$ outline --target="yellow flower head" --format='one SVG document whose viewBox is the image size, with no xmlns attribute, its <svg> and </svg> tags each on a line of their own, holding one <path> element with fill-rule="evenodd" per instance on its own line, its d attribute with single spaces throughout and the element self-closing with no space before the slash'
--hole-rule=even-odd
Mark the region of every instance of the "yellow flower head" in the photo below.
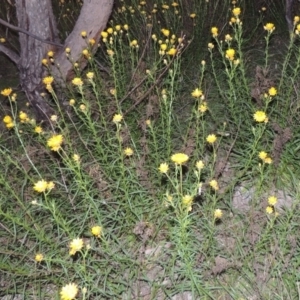
<svg viewBox="0 0 300 300">
<path fill-rule="evenodd" d="M 2 89 L 1 94 L 6 97 L 10 96 L 11 92 L 12 94 L 12 89 L 11 88 L 7 88 L 3 90 Z"/>
<path fill-rule="evenodd" d="M 169 168 L 168 164 L 166 163 L 161 163 L 159 167 L 159 171 L 162 173 L 166 174 L 168 172 Z"/>
<path fill-rule="evenodd" d="M 49 146 L 52 151 L 58 151 L 60 149 L 63 142 L 63 136 L 58 134 L 54 134 L 51 138 L 49 138 L 47 142 L 48 148 Z"/>
<path fill-rule="evenodd" d="M 51 85 L 53 83 L 54 79 L 52 76 L 48 76 L 44 78 L 43 79 L 43 83 L 46 85 Z"/>
<path fill-rule="evenodd" d="M 295 16 L 294 19 L 294 25 L 295 25 L 300 21 L 300 17 L 299 16 Z"/>
<path fill-rule="evenodd" d="M 39 134 L 43 132 L 43 130 L 41 126 L 37 126 L 34 128 L 34 132 Z"/>
<path fill-rule="evenodd" d="M 202 160 L 200 160 L 196 162 L 196 167 L 198 170 L 202 170 L 204 168 L 204 164 Z"/>
<path fill-rule="evenodd" d="M 86 31 L 82 31 L 81 34 L 82 37 L 85 38 L 87 37 L 87 32 Z"/>
<path fill-rule="evenodd" d="M 264 29 L 270 33 L 272 33 L 275 29 L 275 27 L 273 23 L 267 23 L 264 27 Z"/>
<path fill-rule="evenodd" d="M 125 25 L 123 25 L 124 30 L 128 31 L 129 27 L 126 23 Z"/>
<path fill-rule="evenodd" d="M 27 122 L 29 121 L 29 117 L 28 116 L 25 112 L 21 111 L 20 110 L 19 117 L 19 118 L 22 123 Z"/>
<path fill-rule="evenodd" d="M 192 13 L 191 15 L 190 13 L 190 18 L 194 19 L 196 17 L 196 13 Z"/>
<path fill-rule="evenodd" d="M 73 239 L 70 244 L 69 247 L 70 248 L 69 253 L 70 255 L 74 255 L 77 251 L 80 251 L 83 247 L 84 244 L 82 239 L 78 238 L 74 239 Z"/>
<path fill-rule="evenodd" d="M 258 156 L 260 156 L 258 157 L 262 160 L 265 160 L 267 157 L 267 152 L 263 151 L 261 151 Z"/>
<path fill-rule="evenodd" d="M 273 163 L 272 162 L 272 158 L 270 157 L 268 157 L 264 159 L 264 163 L 269 164 Z"/>
<path fill-rule="evenodd" d="M 43 180 L 40 180 L 36 183 L 35 183 L 33 188 L 36 192 L 41 193 L 46 191 L 48 186 L 48 185 L 47 181 L 46 181 L 42 179 Z"/>
<path fill-rule="evenodd" d="M 270 96 L 276 96 L 277 95 L 277 91 L 275 87 L 271 87 L 268 92 Z"/>
<path fill-rule="evenodd" d="M 212 27 L 211 29 L 211 33 L 213 37 L 217 37 L 218 35 L 218 28 L 216 27 Z"/>
<path fill-rule="evenodd" d="M 212 43 L 208 43 L 208 49 L 210 50 L 214 48 L 214 44 Z"/>
<path fill-rule="evenodd" d="M 134 152 L 133 151 L 131 148 L 127 147 L 124 151 L 124 154 L 127 156 L 132 156 Z"/>
<path fill-rule="evenodd" d="M 170 56 L 175 56 L 177 52 L 178 51 L 174 48 L 172 48 L 166 53 Z"/>
<path fill-rule="evenodd" d="M 209 184 L 211 188 L 217 191 L 218 189 L 219 191 L 219 186 L 217 180 L 214 180 L 214 179 L 210 181 Z"/>
<path fill-rule="evenodd" d="M 46 59 L 42 59 L 42 61 L 41 61 L 44 66 L 47 66 L 48 64 L 48 60 Z"/>
<path fill-rule="evenodd" d="M 167 29 L 161 29 L 161 33 L 162 32 L 164 36 L 168 37 L 170 35 L 170 31 Z"/>
<path fill-rule="evenodd" d="M 48 182 L 47 183 L 47 190 L 51 190 L 55 187 L 55 183 L 52 181 Z"/>
<path fill-rule="evenodd" d="M 77 154 L 73 154 L 72 159 L 73 157 L 73 159 L 77 164 L 80 160 L 80 156 Z"/>
<path fill-rule="evenodd" d="M 135 39 L 136 40 L 132 40 L 130 43 L 131 48 L 132 47 L 136 47 L 138 45 L 138 41 Z"/>
<path fill-rule="evenodd" d="M 193 97 L 198 98 L 202 96 L 203 94 L 202 90 L 201 90 L 198 88 L 196 88 L 191 94 Z"/>
<path fill-rule="evenodd" d="M 184 197 L 183 195 L 182 202 L 183 204 L 187 206 L 190 206 L 192 204 L 193 198 L 191 195 L 185 195 Z"/>
<path fill-rule="evenodd" d="M 69 103 L 72 107 L 75 103 L 75 100 L 74 99 L 70 99 L 69 102 Z"/>
<path fill-rule="evenodd" d="M 105 39 L 108 37 L 108 33 L 106 31 L 102 31 L 104 32 L 101 32 L 101 37 Z"/>
<path fill-rule="evenodd" d="M 0 37 L 0 42 L 3 43 L 7 42 L 6 41 L 6 39 L 2 37 L 1 39 Z"/>
<path fill-rule="evenodd" d="M 71 51 L 71 50 L 68 46 L 65 50 L 65 53 L 69 54 Z"/>
<path fill-rule="evenodd" d="M 208 109 L 207 103 L 205 102 L 203 102 L 203 103 L 199 105 L 198 110 L 199 112 L 203 113 L 207 111 Z"/>
<path fill-rule="evenodd" d="M 270 206 L 274 206 L 277 202 L 277 200 L 278 202 L 277 197 L 273 196 L 270 196 L 268 199 L 268 203 Z"/>
<path fill-rule="evenodd" d="M 3 122 L 6 124 L 14 122 L 13 121 L 12 117 L 8 115 L 6 115 L 3 119 Z"/>
<path fill-rule="evenodd" d="M 266 213 L 268 214 L 272 214 L 273 212 L 273 207 L 271 206 L 267 206 L 266 209 Z"/>
<path fill-rule="evenodd" d="M 123 117 L 121 114 L 115 114 L 113 118 L 113 122 L 116 124 L 120 123 L 122 121 Z"/>
<path fill-rule="evenodd" d="M 264 122 L 266 121 L 267 117 L 265 112 L 261 111 L 256 111 L 254 115 L 254 120 L 259 123 Z"/>
<path fill-rule="evenodd" d="M 111 27 L 106 30 L 109 34 L 111 34 L 113 33 L 113 27 L 112 29 Z"/>
<path fill-rule="evenodd" d="M 48 51 L 47 55 L 48 55 L 49 58 L 52 58 L 54 56 L 54 52 L 52 51 Z"/>
<path fill-rule="evenodd" d="M 39 253 L 38 252 L 35 256 L 35 261 L 37 262 L 41 262 L 44 258 L 43 254 Z"/>
<path fill-rule="evenodd" d="M 215 143 L 217 139 L 216 135 L 212 134 L 211 134 L 207 136 L 206 141 L 210 144 L 211 144 Z"/>
<path fill-rule="evenodd" d="M 227 50 L 226 51 L 225 57 L 231 61 L 235 60 L 234 59 L 235 54 L 235 50 L 231 48 Z"/>
<path fill-rule="evenodd" d="M 167 44 L 161 44 L 160 47 L 161 50 L 164 51 L 167 49 Z"/>
<path fill-rule="evenodd" d="M 181 165 L 187 162 L 189 158 L 188 155 L 187 155 L 183 153 L 177 153 L 171 156 L 171 160 L 176 164 Z"/>
<path fill-rule="evenodd" d="M 90 80 L 92 80 L 94 77 L 94 72 L 88 72 L 86 75 L 86 77 Z"/>
<path fill-rule="evenodd" d="M 232 12 L 235 17 L 238 17 L 241 13 L 241 9 L 238 7 L 237 7 L 233 9 Z"/>
<path fill-rule="evenodd" d="M 214 212 L 214 218 L 217 219 L 221 219 L 223 214 L 222 210 L 220 209 L 216 209 Z"/>
<path fill-rule="evenodd" d="M 82 78 L 76 77 L 72 80 L 73 85 L 78 86 L 82 86 L 83 85 L 83 81 L 80 79 Z"/>
<path fill-rule="evenodd" d="M 78 293 L 78 288 L 76 284 L 74 283 L 70 283 L 66 285 L 61 289 L 60 294 L 61 300 L 74 300 L 76 296 Z"/>
<path fill-rule="evenodd" d="M 97 225 L 98 226 L 93 226 L 91 229 L 92 234 L 97 237 L 100 238 L 102 231 L 102 227 Z"/>
</svg>

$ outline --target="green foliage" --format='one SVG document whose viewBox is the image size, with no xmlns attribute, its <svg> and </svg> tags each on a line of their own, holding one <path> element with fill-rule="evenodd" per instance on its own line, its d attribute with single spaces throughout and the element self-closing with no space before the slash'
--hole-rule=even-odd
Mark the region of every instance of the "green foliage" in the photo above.
<svg viewBox="0 0 300 300">
<path fill-rule="evenodd" d="M 61 95 L 54 87 L 52 75 L 44 79 L 46 96 L 53 101 L 57 114 L 51 117 L 48 124 L 36 124 L 27 110 L 19 107 L 17 97 L 10 89 L 1 90 L 10 105 L 10 112 L 3 118 L 5 130 L 1 135 L 0 214 L 0 273 L 0 296 L 20 294 L 29 299 L 149 299 L 174 299 L 180 295 L 194 299 L 248 299 L 253 296 L 259 299 L 293 299 L 298 296 L 299 264 L 298 234 L 299 228 L 299 142 L 297 90 L 300 61 L 298 31 L 291 37 L 286 52 L 275 62 L 277 35 L 272 26 L 263 20 L 263 14 L 257 15 L 257 26 L 247 29 L 242 21 L 252 14 L 246 12 L 247 3 L 235 8 L 226 3 L 200 0 L 187 5 L 179 0 L 178 5 L 140 1 L 129 6 L 121 1 L 112 16 L 112 21 L 102 35 L 99 52 L 92 57 L 87 49 L 88 69 L 81 72 L 75 67 L 75 77 Z M 259 51 L 254 53 L 250 47 L 258 36 L 262 36 Z"/>
</svg>

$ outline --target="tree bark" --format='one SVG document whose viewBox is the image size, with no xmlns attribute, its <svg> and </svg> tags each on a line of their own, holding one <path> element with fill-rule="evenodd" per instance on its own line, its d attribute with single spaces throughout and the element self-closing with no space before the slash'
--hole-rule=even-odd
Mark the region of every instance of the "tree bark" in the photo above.
<svg viewBox="0 0 300 300">
<path fill-rule="evenodd" d="M 87 43 L 89 39 L 95 39 L 95 45 L 89 47 L 92 53 L 96 51 L 98 42 L 100 38 L 100 33 L 104 30 L 113 7 L 113 0 L 84 0 L 81 11 L 74 28 L 63 44 L 63 47 L 59 47 L 60 43 L 58 36 L 58 30 L 52 8 L 51 0 L 16 0 L 15 3 L 19 29 L 12 25 L 10 28 L 19 31 L 20 53 L 19 55 L 7 47 L 1 46 L 0 51 L 7 55 L 17 65 L 20 75 L 20 84 L 30 103 L 35 110 L 38 119 L 47 121 L 53 112 L 50 106 L 41 95 L 45 90 L 42 80 L 47 74 L 47 70 L 41 63 L 42 59 L 46 58 L 48 51 L 52 50 L 55 53 L 54 58 L 54 63 L 51 67 L 52 71 L 58 81 L 62 82 L 72 78 L 73 71 L 73 66 L 65 53 L 65 48 L 69 47 L 71 50 L 72 61 L 78 61 L 81 68 L 86 66 L 87 60 L 82 58 L 82 50 L 87 48 Z M 87 38 L 83 39 L 81 35 L 82 30 L 87 32 Z"/>
</svg>

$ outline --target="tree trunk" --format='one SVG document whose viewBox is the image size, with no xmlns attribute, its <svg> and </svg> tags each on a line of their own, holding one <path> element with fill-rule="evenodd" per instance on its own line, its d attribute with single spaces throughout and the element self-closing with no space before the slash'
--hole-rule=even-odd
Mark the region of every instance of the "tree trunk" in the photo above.
<svg viewBox="0 0 300 300">
<path fill-rule="evenodd" d="M 83 69 L 86 65 L 87 61 L 81 58 L 83 49 L 87 47 L 87 41 L 81 37 L 81 31 L 87 31 L 87 39 L 94 39 L 96 44 L 92 47 L 92 52 L 96 51 L 98 42 L 100 38 L 100 33 L 104 30 L 113 7 L 113 0 L 84 0 L 80 15 L 71 34 L 69 35 L 63 45 L 59 46 L 58 31 L 52 8 L 51 0 L 16 0 L 15 3 L 19 28 L 17 29 L 12 26 L 9 27 L 19 31 L 20 52 L 19 56 L 13 51 L 4 46 L 0 47 L 0 51 L 7 55 L 12 61 L 16 63 L 20 74 L 20 84 L 30 103 L 35 110 L 38 119 L 47 121 L 53 112 L 49 105 L 40 94 L 45 91 L 42 81 L 43 77 L 46 76 L 46 68 L 41 64 L 42 59 L 46 58 L 48 51 L 52 50 L 55 54 L 52 69 L 55 79 L 63 81 L 71 78 L 73 67 L 65 53 L 65 47 L 71 48 L 71 56 L 73 61 L 79 61 L 79 66 Z"/>
</svg>

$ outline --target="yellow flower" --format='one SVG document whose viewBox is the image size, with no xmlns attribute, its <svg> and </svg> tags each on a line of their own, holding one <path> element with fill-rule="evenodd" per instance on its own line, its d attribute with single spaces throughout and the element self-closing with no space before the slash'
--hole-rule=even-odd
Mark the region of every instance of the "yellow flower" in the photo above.
<svg viewBox="0 0 300 300">
<path fill-rule="evenodd" d="M 77 239 L 73 239 L 70 244 L 69 247 L 70 248 L 69 253 L 70 255 L 74 255 L 77 251 L 80 251 L 83 247 L 83 240 L 79 238 L 75 238 Z"/>
<path fill-rule="evenodd" d="M 11 123 L 6 123 L 6 128 L 10 129 L 14 127 L 15 125 L 15 123 L 13 122 L 9 122 Z"/>
<path fill-rule="evenodd" d="M 196 88 L 191 94 L 193 97 L 198 98 L 202 96 L 203 94 L 202 90 L 201 90 L 198 88 Z"/>
<path fill-rule="evenodd" d="M 38 252 L 35 256 L 35 261 L 37 262 L 41 262 L 44 258 L 43 254 L 39 253 Z"/>
<path fill-rule="evenodd" d="M 241 13 L 241 9 L 238 7 L 237 7 L 233 9 L 232 12 L 235 17 L 238 17 Z"/>
<path fill-rule="evenodd" d="M 229 25 L 230 24 L 231 25 L 237 22 L 237 19 L 233 17 L 230 19 Z"/>
<path fill-rule="evenodd" d="M 75 298 L 78 293 L 78 288 L 76 284 L 74 283 L 70 283 L 66 285 L 61 289 L 60 295 L 61 299 L 62 300 L 71 300 L 75 299 Z"/>
<path fill-rule="evenodd" d="M 56 115 L 51 115 L 50 119 L 52 122 L 56 122 L 58 120 L 58 116 Z"/>
<path fill-rule="evenodd" d="M 271 206 L 267 206 L 266 209 L 266 213 L 268 214 L 272 214 L 273 212 L 273 207 Z"/>
<path fill-rule="evenodd" d="M 128 31 L 129 27 L 126 23 L 125 25 L 123 25 L 124 30 Z"/>
<path fill-rule="evenodd" d="M 11 88 L 7 88 L 3 90 L 2 89 L 1 94 L 6 97 L 10 96 L 11 92 L 12 94 L 12 89 Z"/>
<path fill-rule="evenodd" d="M 216 27 L 212 27 L 211 29 L 211 33 L 213 37 L 217 37 L 218 35 L 218 28 Z"/>
<path fill-rule="evenodd" d="M 113 122 L 116 124 L 121 122 L 123 118 L 124 117 L 120 114 L 115 114 L 113 118 Z"/>
<path fill-rule="evenodd" d="M 202 160 L 200 160 L 196 162 L 196 167 L 198 170 L 202 170 L 204 168 L 204 164 Z"/>
<path fill-rule="evenodd" d="M 231 61 L 232 61 L 234 60 L 235 50 L 231 48 L 227 50 L 226 51 L 225 57 Z"/>
<path fill-rule="evenodd" d="M 162 8 L 167 10 L 168 8 L 169 10 L 169 6 L 165 4 L 164 5 L 163 3 Z"/>
<path fill-rule="evenodd" d="M 75 103 L 75 100 L 74 99 L 70 99 L 69 102 L 69 103 L 72 107 Z"/>
<path fill-rule="evenodd" d="M 108 48 L 107 53 L 110 57 L 113 57 L 114 53 L 114 51 L 110 49 L 109 50 Z"/>
<path fill-rule="evenodd" d="M 73 157 L 72 157 L 74 161 L 78 163 L 80 160 L 80 156 L 77 154 L 73 154 Z"/>
<path fill-rule="evenodd" d="M 231 34 L 226 34 L 225 37 L 225 41 L 228 42 L 232 41 L 233 38 L 229 35 Z"/>
<path fill-rule="evenodd" d="M 43 79 L 43 83 L 46 85 L 51 85 L 53 83 L 54 79 L 52 76 L 48 76 L 44 78 Z"/>
<path fill-rule="evenodd" d="M 176 164 L 181 165 L 188 161 L 189 158 L 188 155 L 187 155 L 183 153 L 177 153 L 171 156 L 171 160 Z"/>
<path fill-rule="evenodd" d="M 55 183 L 52 181 L 48 182 L 47 183 L 47 190 L 51 190 L 55 187 Z"/>
<path fill-rule="evenodd" d="M 161 33 L 162 32 L 164 36 L 168 37 L 170 35 L 170 31 L 167 29 L 161 29 Z"/>
<path fill-rule="evenodd" d="M 3 43 L 7 42 L 6 41 L 6 39 L 2 37 L 1 39 L 0 37 L 0 42 Z"/>
<path fill-rule="evenodd" d="M 83 55 L 88 58 L 90 55 L 89 50 L 88 49 L 84 49 L 82 52 Z"/>
<path fill-rule="evenodd" d="M 86 75 L 86 77 L 90 80 L 92 80 L 94 77 L 94 72 L 88 72 Z"/>
<path fill-rule="evenodd" d="M 46 59 L 42 59 L 42 61 L 41 61 L 44 66 L 47 66 L 48 64 L 48 60 Z"/>
<path fill-rule="evenodd" d="M 124 151 L 124 154 L 127 156 L 132 156 L 134 152 L 133 151 L 131 148 L 127 147 Z"/>
<path fill-rule="evenodd" d="M 54 52 L 52 51 L 48 51 L 48 54 L 47 52 L 48 57 L 52 58 L 54 56 Z"/>
<path fill-rule="evenodd" d="M 21 111 L 20 110 L 19 117 L 19 118 L 21 122 L 25 122 L 29 120 L 28 116 L 25 112 Z"/>
<path fill-rule="evenodd" d="M 167 49 L 167 44 L 161 44 L 160 47 L 161 50 L 164 51 Z"/>
<path fill-rule="evenodd" d="M 272 33 L 275 29 L 275 27 L 273 23 L 267 23 L 264 27 L 264 29 L 270 33 Z"/>
<path fill-rule="evenodd" d="M 203 102 L 203 103 L 199 105 L 198 110 L 202 113 L 206 112 L 208 109 L 207 103 L 205 102 Z"/>
<path fill-rule="evenodd" d="M 169 168 L 168 164 L 166 163 L 161 163 L 159 169 L 160 172 L 166 174 L 168 172 Z"/>
<path fill-rule="evenodd" d="M 108 28 L 106 31 L 110 34 L 114 33 L 113 32 L 113 28 Z"/>
<path fill-rule="evenodd" d="M 193 12 L 191 15 L 190 13 L 190 18 L 194 19 L 196 16 L 195 12 L 194 14 Z"/>
<path fill-rule="evenodd" d="M 268 92 L 270 96 L 274 96 L 277 95 L 277 91 L 275 87 L 271 87 Z"/>
<path fill-rule="evenodd" d="M 185 195 L 184 197 L 183 195 L 182 202 L 183 204 L 187 206 L 190 206 L 192 204 L 193 198 L 191 195 Z"/>
<path fill-rule="evenodd" d="M 108 33 L 106 31 L 102 31 L 104 32 L 101 32 L 101 36 L 104 40 L 105 39 L 108 37 Z"/>
<path fill-rule="evenodd" d="M 209 184 L 210 185 L 212 189 L 217 190 L 215 191 L 219 190 L 219 186 L 217 181 L 213 179 L 213 180 L 210 181 Z"/>
<path fill-rule="evenodd" d="M 132 47 L 136 47 L 138 45 L 138 41 L 136 40 L 132 40 L 130 43 L 131 48 Z"/>
<path fill-rule="evenodd" d="M 84 112 L 86 109 L 86 105 L 82 104 L 79 106 L 79 109 Z"/>
<path fill-rule="evenodd" d="M 60 149 L 63 142 L 63 136 L 58 134 L 54 134 L 51 138 L 49 138 L 47 142 L 48 148 L 49 146 L 52 151 L 58 151 Z"/>
<path fill-rule="evenodd" d="M 83 85 L 83 81 L 78 77 L 75 77 L 72 81 L 73 85 L 78 86 L 82 86 Z"/>
<path fill-rule="evenodd" d="M 97 225 L 98 226 L 93 226 L 91 229 L 92 234 L 97 237 L 100 238 L 102 231 L 102 227 Z"/>
<path fill-rule="evenodd" d="M 41 126 L 37 126 L 34 128 L 34 132 L 39 134 L 43 132 L 43 130 Z"/>
<path fill-rule="evenodd" d="M 71 50 L 68 46 L 65 50 L 65 51 L 68 55 L 71 51 Z"/>
<path fill-rule="evenodd" d="M 45 192 L 48 186 L 48 185 L 47 181 L 46 181 L 42 179 L 43 180 L 39 180 L 36 184 L 35 182 L 33 189 L 37 192 L 40 193 Z"/>
<path fill-rule="evenodd" d="M 89 39 L 89 44 L 93 46 L 96 42 L 94 39 Z"/>
<path fill-rule="evenodd" d="M 81 34 L 82 37 L 85 38 L 87 37 L 87 32 L 86 31 L 82 31 Z"/>
<path fill-rule="evenodd" d="M 300 17 L 299 16 L 295 16 L 294 19 L 294 25 L 298 23 L 300 21 Z"/>
<path fill-rule="evenodd" d="M 214 48 L 214 44 L 212 43 L 208 43 L 208 49 L 210 49 L 210 50 Z"/>
<path fill-rule="evenodd" d="M 6 115 L 3 119 L 3 122 L 6 124 L 14 122 L 13 121 L 12 117 L 8 115 Z"/>
<path fill-rule="evenodd" d="M 221 219 L 223 214 L 222 210 L 220 209 L 216 209 L 214 212 L 214 218 L 217 219 Z"/>
<path fill-rule="evenodd" d="M 210 144 L 216 143 L 215 142 L 217 139 L 216 135 L 212 134 L 211 134 L 207 136 L 206 141 Z"/>
<path fill-rule="evenodd" d="M 265 160 L 267 157 L 267 153 L 265 151 L 261 151 L 258 156 L 260 156 L 258 157 L 262 160 Z"/>
<path fill-rule="evenodd" d="M 254 120 L 257 122 L 262 123 L 260 122 L 265 122 L 265 121 L 267 118 L 266 114 L 264 113 L 266 112 L 260 111 L 256 111 L 254 115 Z"/>
<path fill-rule="evenodd" d="M 272 162 L 272 158 L 268 157 L 264 159 L 264 162 L 267 164 L 271 164 Z"/>
<path fill-rule="evenodd" d="M 177 50 L 175 48 L 171 48 L 167 53 L 168 55 L 173 56 L 177 53 Z"/>
<path fill-rule="evenodd" d="M 277 202 L 277 200 L 278 202 L 277 197 L 273 196 L 270 196 L 268 199 L 268 203 L 270 206 L 274 206 Z"/>
</svg>

